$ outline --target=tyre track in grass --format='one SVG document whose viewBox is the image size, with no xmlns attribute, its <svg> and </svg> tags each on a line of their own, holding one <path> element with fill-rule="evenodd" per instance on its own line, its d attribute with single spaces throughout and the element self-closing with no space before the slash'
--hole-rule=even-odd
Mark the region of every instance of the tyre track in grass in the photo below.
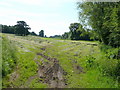
<svg viewBox="0 0 120 90">
<path fill-rule="evenodd" d="M 60 58 L 59 61 L 57 56 L 56 58 L 50 57 L 50 56 L 54 56 L 52 54 L 49 56 L 48 57 L 49 53 L 48 55 L 43 54 L 46 52 L 46 47 L 48 48 L 49 44 L 51 46 L 56 46 L 60 49 L 58 50 L 55 49 L 57 48 L 53 49 L 55 48 L 52 49 L 50 46 L 49 48 L 51 48 L 52 52 L 57 52 L 59 51 L 60 53 L 59 54 L 65 51 L 71 51 L 69 50 L 73 51 L 74 49 L 75 48 L 80 45 L 83 45 L 88 46 L 86 45 L 93 46 L 97 46 L 97 44 L 93 44 L 85 43 L 78 42 L 74 43 L 76 42 L 70 42 L 68 45 L 67 43 L 64 45 L 60 44 L 62 45 L 59 45 L 59 47 L 55 44 L 57 43 L 55 40 L 53 44 L 49 43 L 44 44 L 44 43 L 31 42 L 30 45 L 32 44 L 33 46 L 33 44 L 37 46 L 39 45 L 42 48 L 39 48 L 43 51 L 39 53 L 36 53 L 36 57 L 37 56 L 43 57 L 39 60 L 42 62 L 42 66 L 37 60 L 34 60 L 35 62 L 38 66 L 38 68 L 37 75 L 29 77 L 25 84 L 22 86 L 21 87 L 21 88 L 25 88 L 29 87 L 30 83 L 31 85 L 32 80 L 37 79 L 38 79 L 39 82 L 43 83 L 48 84 L 50 88 L 66 88 L 67 86 L 66 81 L 64 77 L 66 74 L 66 73 L 62 68 L 59 62 Z M 72 59 L 71 59 L 73 71 L 76 74 L 85 73 L 82 67 L 80 66 L 79 65 L 77 61 L 78 60 Z M 23 43 L 24 41 L 24 43 L 28 43 L 27 39 L 26 41 L 23 39 L 19 39 L 21 40 L 17 40 Z M 77 57 L 78 56 L 77 54 L 73 55 Z M 75 51 L 77 52 L 80 50 Z M 46 58 L 47 62 L 45 60 Z M 15 39 L 14 41 L 16 41 Z M 50 51 L 48 52 L 50 53 Z M 69 79 L 68 77 L 67 79 Z M 70 47 L 67 47 L 68 46 Z"/>
<path fill-rule="evenodd" d="M 39 78 L 44 79 L 40 82 L 44 83 L 47 83 L 48 84 L 50 88 L 65 88 L 66 86 L 64 75 L 66 75 L 66 73 L 62 68 L 60 65 L 58 60 L 56 59 L 58 58 L 52 58 L 41 53 L 37 53 L 37 55 L 41 56 L 43 58 L 40 59 L 43 64 L 41 65 L 38 63 L 37 63 L 39 67 L 38 70 L 38 74 Z M 48 60 L 48 62 L 45 62 L 44 59 Z M 42 48 L 42 50 L 45 50 L 45 48 Z"/>
</svg>

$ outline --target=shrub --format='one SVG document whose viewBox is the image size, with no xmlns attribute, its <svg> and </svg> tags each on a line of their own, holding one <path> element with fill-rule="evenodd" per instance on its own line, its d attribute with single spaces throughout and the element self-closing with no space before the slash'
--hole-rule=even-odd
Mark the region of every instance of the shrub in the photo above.
<svg viewBox="0 0 120 90">
<path fill-rule="evenodd" d="M 105 75 L 114 77 L 115 79 L 119 78 L 117 77 L 120 76 L 120 70 L 119 72 L 120 68 L 119 57 L 118 58 L 119 52 L 119 48 L 113 48 L 109 46 L 105 45 L 100 47 L 102 48 L 101 49 L 103 54 L 99 59 L 100 59 L 99 62 L 99 68 L 101 72 Z"/>
</svg>

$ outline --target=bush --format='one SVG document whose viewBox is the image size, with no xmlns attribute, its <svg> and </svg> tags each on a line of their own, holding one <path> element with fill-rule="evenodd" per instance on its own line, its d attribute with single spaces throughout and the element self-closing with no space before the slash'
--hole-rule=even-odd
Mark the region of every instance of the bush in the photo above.
<svg viewBox="0 0 120 90">
<path fill-rule="evenodd" d="M 114 77 L 116 80 L 120 75 L 120 69 L 119 56 L 118 58 L 119 54 L 119 48 L 113 48 L 109 46 L 103 45 L 105 46 L 101 46 L 101 48 L 103 55 L 99 58 L 102 60 L 99 60 L 99 70 L 101 67 L 101 70 L 100 71 L 105 75 Z"/>
</svg>

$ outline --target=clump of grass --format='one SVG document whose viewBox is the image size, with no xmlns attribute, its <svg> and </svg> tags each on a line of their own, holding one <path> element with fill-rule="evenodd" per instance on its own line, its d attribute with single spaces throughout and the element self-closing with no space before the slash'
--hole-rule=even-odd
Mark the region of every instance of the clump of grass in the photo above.
<svg viewBox="0 0 120 90">
<path fill-rule="evenodd" d="M 11 73 L 15 66 L 17 62 L 16 49 L 16 48 L 13 43 L 13 42 L 10 41 L 6 38 L 8 37 L 3 36 L 2 39 L 2 77 L 3 77 L 9 74 L 10 73 Z"/>
<path fill-rule="evenodd" d="M 94 68 L 93 65 L 94 67 L 95 61 L 96 58 L 95 58 L 90 55 L 88 56 L 86 56 L 86 61 L 85 66 L 89 71 L 90 68 Z"/>
<path fill-rule="evenodd" d="M 47 85 L 40 82 L 41 81 L 43 80 L 39 78 L 35 78 L 37 79 L 32 80 L 31 84 L 28 86 L 31 88 L 47 88 L 48 86 Z"/>
<path fill-rule="evenodd" d="M 38 67 L 36 63 L 34 61 L 34 53 L 30 52 L 24 52 L 24 55 L 22 51 L 21 50 L 18 54 L 17 52 L 17 56 L 20 56 L 18 57 L 19 65 L 18 63 L 19 72 L 18 70 L 19 76 L 19 78 L 15 81 L 12 82 L 14 86 L 20 87 L 21 86 L 25 87 L 24 86 L 24 85 L 28 79 L 28 78 L 37 74 Z"/>
<path fill-rule="evenodd" d="M 120 60 L 119 56 L 119 52 L 120 48 L 113 48 L 109 46 L 104 45 L 100 47 L 102 51 L 101 61 L 100 59 L 99 62 L 102 66 L 104 73 L 110 76 L 118 78 L 116 77 L 119 76 L 120 76 L 120 73 L 117 72 L 120 72 L 120 65 L 119 60 Z"/>
<path fill-rule="evenodd" d="M 91 70 L 90 70 L 85 73 L 87 74 L 82 74 L 79 76 L 83 78 L 81 78 L 82 80 L 81 84 L 83 87 L 90 88 L 115 88 L 116 87 L 115 84 L 116 82 L 112 80 L 114 79 L 111 78 L 106 76 L 102 76 L 104 75 L 100 73 L 99 70 L 95 69 Z"/>
<path fill-rule="evenodd" d="M 112 48 L 108 46 L 107 48 L 107 46 L 102 48 L 101 46 L 101 50 L 98 56 L 90 55 L 85 58 L 86 60 L 84 64 L 85 64 L 85 65 L 84 69 L 85 67 L 87 71 L 86 70 L 86 74 L 83 74 L 82 78 L 86 80 L 82 80 L 84 81 L 88 81 L 85 83 L 89 82 L 90 83 L 86 86 L 84 87 L 94 87 L 92 88 L 96 87 L 105 88 L 103 87 L 108 88 L 118 88 L 119 79 L 120 73 L 120 66 L 119 59 L 116 58 L 118 57 L 116 57 L 118 53 L 118 48 Z M 99 86 L 100 84 L 101 82 L 101 86 Z M 97 78 L 94 77 L 96 76 Z M 91 76 L 91 80 L 90 78 Z M 99 77 L 99 81 L 98 79 Z M 95 79 L 92 79 L 93 78 Z"/>
<path fill-rule="evenodd" d="M 2 80 L 3 78 L 2 87 L 6 88 L 4 87 L 9 87 L 10 86 L 10 82 L 8 82 L 9 78 L 9 74 L 13 71 L 17 64 L 17 60 L 18 60 L 16 53 L 16 51 L 17 53 L 16 48 L 13 42 L 8 39 L 4 34 L 1 39 L 2 39 Z"/>
</svg>

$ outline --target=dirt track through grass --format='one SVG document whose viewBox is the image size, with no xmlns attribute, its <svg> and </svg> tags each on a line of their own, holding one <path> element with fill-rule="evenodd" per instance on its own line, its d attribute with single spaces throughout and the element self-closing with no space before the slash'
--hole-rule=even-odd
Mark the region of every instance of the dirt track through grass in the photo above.
<svg viewBox="0 0 120 90">
<path fill-rule="evenodd" d="M 16 41 L 20 43 L 20 48 L 23 48 L 23 47 L 27 49 L 27 50 L 32 52 L 33 51 L 29 50 L 29 47 L 33 46 L 34 47 L 33 45 L 39 46 L 40 48 L 40 49 L 36 51 L 38 52 L 36 54 L 37 56 L 41 56 L 41 58 L 38 58 L 42 64 L 42 65 L 40 64 L 38 60 L 34 60 L 37 65 L 38 65 L 38 69 L 37 73 L 38 73 L 37 77 L 41 79 L 40 81 L 41 83 L 45 83 L 49 85 L 49 87 L 54 88 L 65 88 L 68 83 L 66 83 L 66 80 L 65 75 L 68 73 L 64 71 L 59 62 L 60 61 L 59 58 L 55 57 L 53 57 L 57 55 L 53 55 L 52 52 L 59 55 L 58 52 L 58 48 L 59 50 L 59 52 L 63 53 L 65 51 L 69 51 L 75 48 L 75 47 L 79 47 L 80 43 L 81 44 L 83 43 L 75 42 L 67 42 L 66 44 L 66 41 L 60 40 L 56 40 L 56 41 L 54 40 L 50 41 L 44 40 L 40 41 L 35 41 L 32 39 L 30 40 L 33 40 L 29 42 L 29 38 L 25 38 L 17 37 L 16 38 L 10 37 L 11 39 L 12 40 Z M 72 71 L 77 74 L 83 73 L 84 72 L 83 68 L 79 65 L 76 63 L 79 63 L 75 60 L 70 61 L 73 62 L 72 66 L 70 66 L 74 69 Z M 36 75 L 34 76 L 29 77 L 27 81 L 25 82 L 28 84 L 34 79 L 36 78 Z M 51 48 L 52 51 L 53 52 L 49 51 L 49 50 Z M 46 55 L 49 54 L 50 54 L 50 56 Z M 53 43 L 50 44 L 50 43 L 51 42 Z M 47 62 L 45 60 L 46 58 Z M 48 43 L 48 44 L 44 44 L 47 43 Z M 49 41 L 49 42 L 49 43 L 47 42 Z M 65 44 L 63 43 L 65 42 Z M 49 44 L 51 45 L 49 46 Z M 26 49 L 22 49 L 24 50 Z M 38 51 L 40 50 L 40 52 Z M 64 44 L 61 44 L 62 43 Z M 57 48 L 54 48 L 55 47 Z M 46 53 L 47 52 L 49 53 Z"/>
<path fill-rule="evenodd" d="M 39 77 L 43 79 L 43 82 L 49 84 L 50 87 L 53 88 L 65 88 L 65 80 L 63 76 L 64 72 L 65 73 L 61 66 L 59 65 L 59 61 L 55 58 L 51 58 L 43 54 L 39 53 L 36 54 L 39 55 L 43 57 L 42 59 L 41 57 L 41 60 L 43 64 L 44 65 L 39 65 L 38 73 Z M 50 62 L 48 63 L 49 62 L 45 63 L 43 59 L 44 58 L 46 59 Z M 50 63 L 51 62 L 53 63 Z"/>
<path fill-rule="evenodd" d="M 86 57 L 92 57 L 97 58 L 100 52 L 96 43 L 94 42 L 80 41 L 60 40 L 45 38 L 36 37 L 32 36 L 23 37 L 17 36 L 8 35 L 9 39 L 13 42 L 15 42 L 15 46 L 16 45 L 19 52 L 20 60 L 19 58 L 18 69 L 14 72 L 18 72 L 19 74 L 16 79 L 12 82 L 13 86 L 12 87 L 23 87 L 27 88 L 28 87 L 32 87 L 32 88 L 36 87 L 40 88 L 41 87 L 60 88 L 82 88 L 86 87 L 86 81 L 85 83 L 86 77 L 83 81 L 83 75 L 87 75 L 85 74 L 87 73 L 85 68 L 86 66 L 86 61 L 88 58 Z"/>
</svg>

